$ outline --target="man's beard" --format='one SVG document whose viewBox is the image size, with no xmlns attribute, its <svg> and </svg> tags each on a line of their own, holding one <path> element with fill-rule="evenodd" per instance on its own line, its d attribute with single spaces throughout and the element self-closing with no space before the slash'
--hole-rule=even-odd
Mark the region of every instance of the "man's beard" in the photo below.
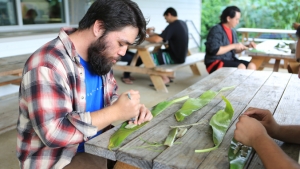
<svg viewBox="0 0 300 169">
<path fill-rule="evenodd" d="M 107 74 L 111 69 L 114 63 L 113 62 L 114 58 L 112 58 L 108 56 L 106 56 L 107 52 L 106 51 L 107 48 L 106 43 L 107 45 L 105 36 L 101 36 L 96 42 L 94 42 L 89 46 L 88 51 L 88 61 L 90 65 L 93 72 L 100 76 L 103 75 Z M 120 60 L 120 57 L 117 59 Z"/>
</svg>

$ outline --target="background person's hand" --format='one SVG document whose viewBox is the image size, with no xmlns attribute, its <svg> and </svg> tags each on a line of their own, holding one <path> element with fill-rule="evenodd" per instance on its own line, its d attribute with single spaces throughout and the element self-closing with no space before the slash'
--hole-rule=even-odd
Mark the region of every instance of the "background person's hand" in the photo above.
<svg viewBox="0 0 300 169">
<path fill-rule="evenodd" d="M 276 138 L 277 132 L 278 132 L 280 127 L 273 117 L 272 113 L 269 110 L 256 108 L 250 107 L 243 114 L 253 118 L 257 119 L 266 129 L 269 135 L 274 138 L 275 136 Z"/>
<path fill-rule="evenodd" d="M 117 106 L 118 110 L 116 113 L 118 113 L 118 119 L 124 121 L 134 117 L 136 117 L 139 115 L 140 111 L 141 104 L 140 103 L 140 95 L 138 91 L 132 90 L 128 90 L 130 91 L 125 92 L 120 95 L 118 99 L 118 100 L 112 105 Z M 129 96 L 128 94 L 129 92 Z"/>
<path fill-rule="evenodd" d="M 251 117 L 244 115 L 243 115 L 239 117 L 239 120 L 236 124 L 236 128 L 234 132 L 234 136 L 235 140 L 247 146 L 249 146 L 253 147 L 259 140 L 264 139 L 269 137 L 266 130 L 262 124 L 257 120 Z"/>
<path fill-rule="evenodd" d="M 256 43 L 252 41 L 249 43 L 249 47 L 252 48 L 256 48 Z"/>
<path fill-rule="evenodd" d="M 155 28 L 154 27 L 150 27 L 146 29 L 146 32 L 149 36 L 150 35 L 154 34 L 155 30 Z"/>
<path fill-rule="evenodd" d="M 246 47 L 246 46 L 241 43 L 235 43 L 237 44 L 233 44 L 235 45 L 234 48 L 236 51 L 241 52 L 249 48 Z"/>
</svg>

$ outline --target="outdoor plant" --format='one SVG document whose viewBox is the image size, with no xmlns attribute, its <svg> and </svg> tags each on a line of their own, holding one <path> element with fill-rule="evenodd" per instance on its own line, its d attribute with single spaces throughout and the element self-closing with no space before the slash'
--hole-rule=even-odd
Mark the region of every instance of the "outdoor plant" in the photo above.
<svg viewBox="0 0 300 169">
<path fill-rule="evenodd" d="M 292 24 L 295 22 L 300 22 L 300 18 L 297 19 L 299 14 L 300 8 L 300 0 L 223 0 L 202 0 L 201 25 L 201 51 L 205 51 L 205 46 L 204 44 L 210 28 L 220 22 L 219 17 L 222 11 L 226 6 L 235 5 L 241 9 L 241 16 L 239 25 L 237 27 L 257 28 L 276 29 L 292 29 Z M 252 33 L 249 37 L 255 37 L 257 34 Z M 280 38 L 286 38 L 285 36 Z"/>
<path fill-rule="evenodd" d="M 224 137 L 231 122 L 234 112 L 234 110 L 230 102 L 223 96 L 222 97 L 222 98 L 226 104 L 226 105 L 225 109 L 221 110 L 220 110 L 211 118 L 210 123 L 209 123 L 213 130 L 213 141 L 215 146 L 211 148 L 203 149 L 199 150 L 195 150 L 196 153 L 208 152 L 214 150 L 218 148 L 222 141 Z"/>
<path fill-rule="evenodd" d="M 144 126 L 144 125 L 148 123 L 149 122 L 146 122 L 140 125 L 134 126 L 131 128 L 125 128 L 128 124 L 127 120 L 126 122 L 123 122 L 121 126 L 110 138 L 108 148 L 109 150 L 119 147 L 121 144 L 130 134 Z M 153 116 L 154 117 L 161 113 L 162 112 L 167 108 L 173 104 L 187 99 L 189 98 L 188 96 L 184 96 L 170 101 L 164 101 L 157 104 L 151 111 L 151 112 Z"/>
</svg>

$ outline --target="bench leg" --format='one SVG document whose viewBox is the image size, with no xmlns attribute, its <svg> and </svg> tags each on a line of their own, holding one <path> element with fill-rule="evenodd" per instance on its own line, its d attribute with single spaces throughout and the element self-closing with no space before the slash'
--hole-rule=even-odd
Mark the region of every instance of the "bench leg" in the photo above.
<svg viewBox="0 0 300 169">
<path fill-rule="evenodd" d="M 201 76 L 201 74 L 199 68 L 198 69 L 197 64 L 192 64 L 194 65 L 190 65 L 190 67 L 194 75 L 198 75 Z"/>
<path fill-rule="evenodd" d="M 161 76 L 154 75 L 150 75 L 151 80 L 154 86 L 157 91 L 162 92 L 168 93 L 168 89 L 166 87 L 166 85 L 165 85 Z"/>
</svg>

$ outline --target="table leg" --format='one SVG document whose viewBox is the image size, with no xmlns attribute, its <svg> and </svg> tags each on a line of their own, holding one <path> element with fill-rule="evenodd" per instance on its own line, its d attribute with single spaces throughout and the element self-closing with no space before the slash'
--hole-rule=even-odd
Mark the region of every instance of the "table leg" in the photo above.
<svg viewBox="0 0 300 169">
<path fill-rule="evenodd" d="M 139 56 L 138 52 L 136 52 L 131 62 L 130 66 L 136 66 L 137 61 L 139 57 Z"/>
<path fill-rule="evenodd" d="M 140 169 L 138 168 L 125 163 L 118 161 L 117 161 L 113 169 Z"/>
<path fill-rule="evenodd" d="M 166 85 L 165 85 L 163 80 L 161 76 L 154 75 L 150 75 L 150 78 L 156 90 L 160 92 L 164 92 L 168 93 L 168 89 L 166 87 Z"/>
<path fill-rule="evenodd" d="M 142 60 L 145 67 L 148 68 L 154 68 L 156 66 L 153 61 L 149 52 L 147 49 L 138 49 L 138 53 Z M 168 93 L 168 91 L 161 76 L 155 75 L 150 75 L 150 78 L 156 90 L 159 91 Z"/>
<path fill-rule="evenodd" d="M 257 69 L 257 70 L 261 70 L 264 68 L 262 67 L 261 67 L 264 61 L 264 58 L 256 57 L 254 57 L 252 56 L 251 62 L 255 64 Z"/>
<path fill-rule="evenodd" d="M 274 72 L 278 72 L 280 63 L 280 59 L 276 59 L 274 64 L 273 71 Z"/>
<path fill-rule="evenodd" d="M 200 70 L 199 69 L 197 65 L 198 64 L 192 64 L 194 65 L 190 65 L 190 67 L 194 75 L 197 75 L 201 76 Z"/>
</svg>

